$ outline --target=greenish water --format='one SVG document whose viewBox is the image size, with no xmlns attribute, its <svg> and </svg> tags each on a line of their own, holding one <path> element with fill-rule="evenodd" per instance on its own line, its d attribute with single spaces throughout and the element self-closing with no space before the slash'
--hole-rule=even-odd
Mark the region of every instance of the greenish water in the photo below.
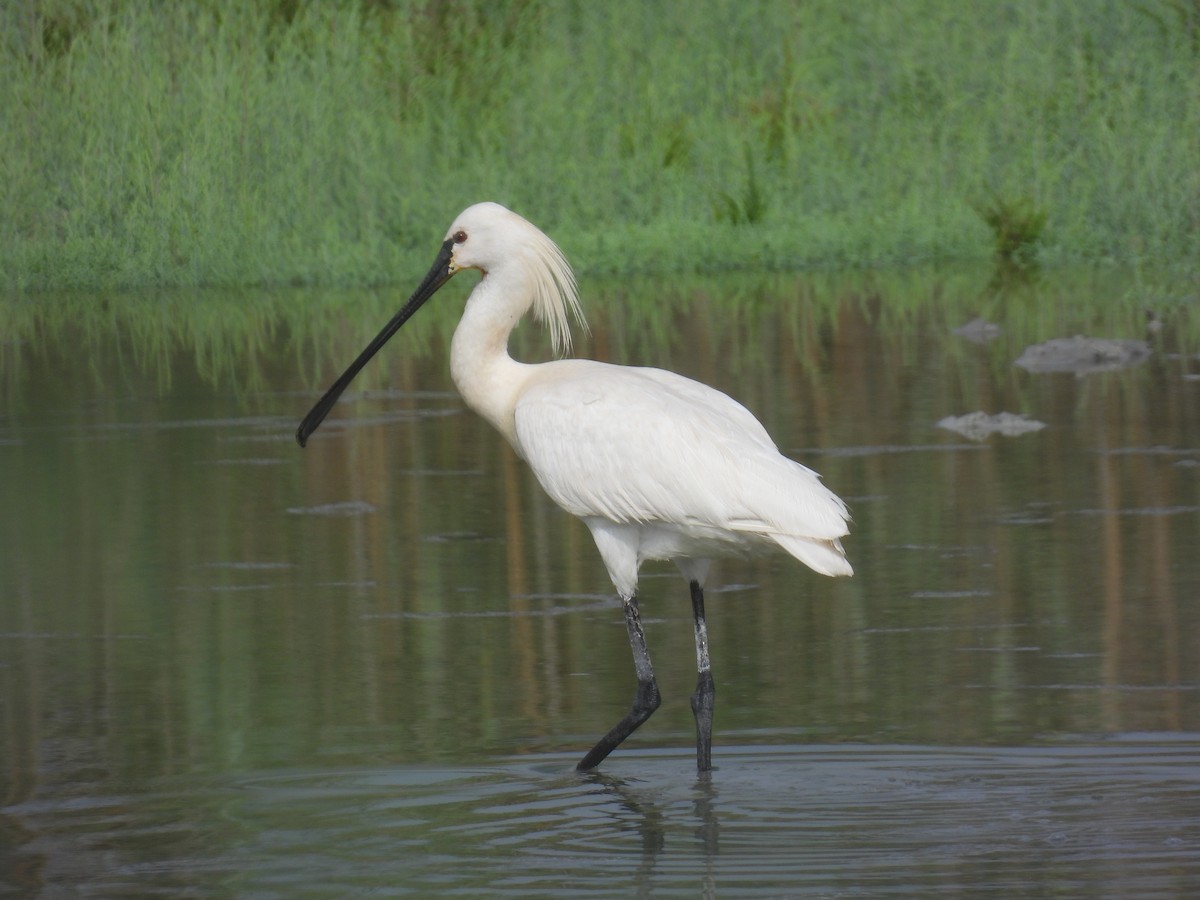
<svg viewBox="0 0 1200 900">
<path fill-rule="evenodd" d="M 711 580 L 710 635 L 717 689 L 714 774 L 697 781 L 690 741 L 694 654 L 686 587 L 671 568 L 648 566 L 641 586 L 648 639 L 665 705 L 595 776 L 576 776 L 570 766 L 625 710 L 634 682 L 620 611 L 587 531 L 549 504 L 524 466 L 452 393 L 445 349 L 459 303 L 451 295 L 380 355 L 304 452 L 291 439 L 300 416 L 402 298 L 389 292 L 47 298 L 4 301 L 0 399 L 0 883 L 11 895 L 186 893 L 190 896 L 294 896 L 298 894 L 717 895 L 1048 893 L 1178 896 L 1200 889 L 1200 556 L 1200 372 L 1187 297 L 1164 310 L 1148 361 L 1096 376 L 1034 375 L 1011 365 L 1028 343 L 1077 334 L 1144 337 L 1135 284 L 1118 273 L 1055 275 L 1005 294 L 986 287 L 986 274 L 935 272 L 892 279 L 861 276 L 584 287 L 594 334 L 582 352 L 614 361 L 665 365 L 730 391 L 759 415 L 785 451 L 816 468 L 853 509 L 852 580 L 826 581 L 786 558 L 718 563 Z M 942 417 L 975 411 L 1025 413 L 1045 429 L 975 443 L 934 426 Z M 983 345 L 950 333 L 979 311 L 1005 330 Z M 529 327 L 518 344 L 532 358 L 544 351 Z"/>
</svg>

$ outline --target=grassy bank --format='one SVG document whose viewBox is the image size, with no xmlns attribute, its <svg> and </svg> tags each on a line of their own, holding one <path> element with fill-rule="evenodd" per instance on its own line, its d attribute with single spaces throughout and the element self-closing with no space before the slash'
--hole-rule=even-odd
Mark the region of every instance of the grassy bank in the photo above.
<svg viewBox="0 0 1200 900">
<path fill-rule="evenodd" d="M 580 269 L 611 272 L 890 264 L 939 259 L 985 259 L 998 252 L 1047 261 L 1113 260 L 1187 266 L 1200 256 L 1200 4 L 1190 0 L 1076 3 L 1066 0 L 843 2 L 570 3 L 532 2 L 150 3 L 89 0 L 17 0 L 0 12 L 5 88 L 0 106 L 0 286 L 22 289 L 167 285 L 368 284 L 407 279 L 423 268 L 454 213 L 474 200 L 495 198 L 550 230 Z"/>
</svg>

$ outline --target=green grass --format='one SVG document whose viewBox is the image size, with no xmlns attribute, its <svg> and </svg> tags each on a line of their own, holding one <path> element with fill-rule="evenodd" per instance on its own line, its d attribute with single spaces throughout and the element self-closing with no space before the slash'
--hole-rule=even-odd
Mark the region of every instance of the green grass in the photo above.
<svg viewBox="0 0 1200 900">
<path fill-rule="evenodd" d="M 1013 0 L 974 4 L 953 0 L 654 3 L 633 2 L 367 2 L 150 3 L 133 0 L 17 0 L 0 11 L 0 51 L 7 83 L 0 104 L 0 287 L 17 290 L 208 285 L 370 285 L 405 280 L 422 271 L 452 217 L 471 201 L 498 199 L 546 228 L 583 272 L 625 273 L 888 265 L 1012 255 L 1044 264 L 1102 260 L 1193 268 L 1200 257 L 1200 2 L 1196 0 Z M 1005 234 L 1014 212 L 1038 227 L 1033 238 Z"/>
</svg>

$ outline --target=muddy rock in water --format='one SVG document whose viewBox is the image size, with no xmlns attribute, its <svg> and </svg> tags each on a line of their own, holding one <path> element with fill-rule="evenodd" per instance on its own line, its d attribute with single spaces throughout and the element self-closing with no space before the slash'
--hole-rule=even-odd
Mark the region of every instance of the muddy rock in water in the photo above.
<svg viewBox="0 0 1200 900">
<path fill-rule="evenodd" d="M 1003 412 L 992 415 L 979 411 L 960 416 L 952 416 L 944 418 L 936 423 L 936 427 L 952 431 L 971 440 L 980 441 L 989 435 L 995 433 L 1007 436 L 1013 436 L 1046 428 L 1045 423 L 1030 419 L 1026 416 Z"/>
<path fill-rule="evenodd" d="M 978 344 L 983 344 L 995 339 L 1002 333 L 1003 329 L 998 325 L 987 321 L 981 317 L 976 317 L 969 322 L 956 328 L 952 329 L 952 333 Z"/>
<path fill-rule="evenodd" d="M 1054 339 L 1027 347 L 1014 364 L 1034 373 L 1072 372 L 1078 375 L 1117 370 L 1138 365 L 1150 356 L 1150 345 L 1143 340 L 1094 338 L 1077 335 L 1071 338 Z"/>
</svg>

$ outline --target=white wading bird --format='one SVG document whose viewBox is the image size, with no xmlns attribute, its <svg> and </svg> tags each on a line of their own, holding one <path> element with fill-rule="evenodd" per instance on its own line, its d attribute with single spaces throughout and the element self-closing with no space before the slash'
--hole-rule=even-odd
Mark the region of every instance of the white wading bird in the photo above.
<svg viewBox="0 0 1200 900">
<path fill-rule="evenodd" d="M 621 366 L 575 358 L 529 365 L 511 359 L 506 344 L 515 325 L 529 309 L 550 327 L 556 351 L 570 345 L 568 311 L 583 323 L 572 272 L 558 247 L 534 225 L 499 204 L 482 202 L 465 210 L 452 224 L 433 266 L 409 300 L 306 416 L 295 435 L 302 447 L 364 364 L 451 276 L 463 269 L 478 269 L 483 276 L 470 294 L 451 343 L 451 375 L 465 402 L 498 430 L 531 468 L 549 497 L 588 526 L 622 602 L 639 685 L 630 712 L 589 751 L 576 768 L 593 769 L 654 712 L 661 702 L 639 615 L 636 589 L 640 564 L 646 559 L 673 560 L 689 583 L 694 616 L 698 679 L 691 701 L 697 728 L 697 766 L 701 772 L 711 769 L 711 724 L 715 689 L 708 654 L 703 588 L 711 557 L 781 549 L 819 573 L 835 577 L 853 574 L 839 539 L 848 533 L 846 505 L 808 468 L 781 455 L 761 424 L 738 402 L 708 386 L 664 370 Z"/>
</svg>

